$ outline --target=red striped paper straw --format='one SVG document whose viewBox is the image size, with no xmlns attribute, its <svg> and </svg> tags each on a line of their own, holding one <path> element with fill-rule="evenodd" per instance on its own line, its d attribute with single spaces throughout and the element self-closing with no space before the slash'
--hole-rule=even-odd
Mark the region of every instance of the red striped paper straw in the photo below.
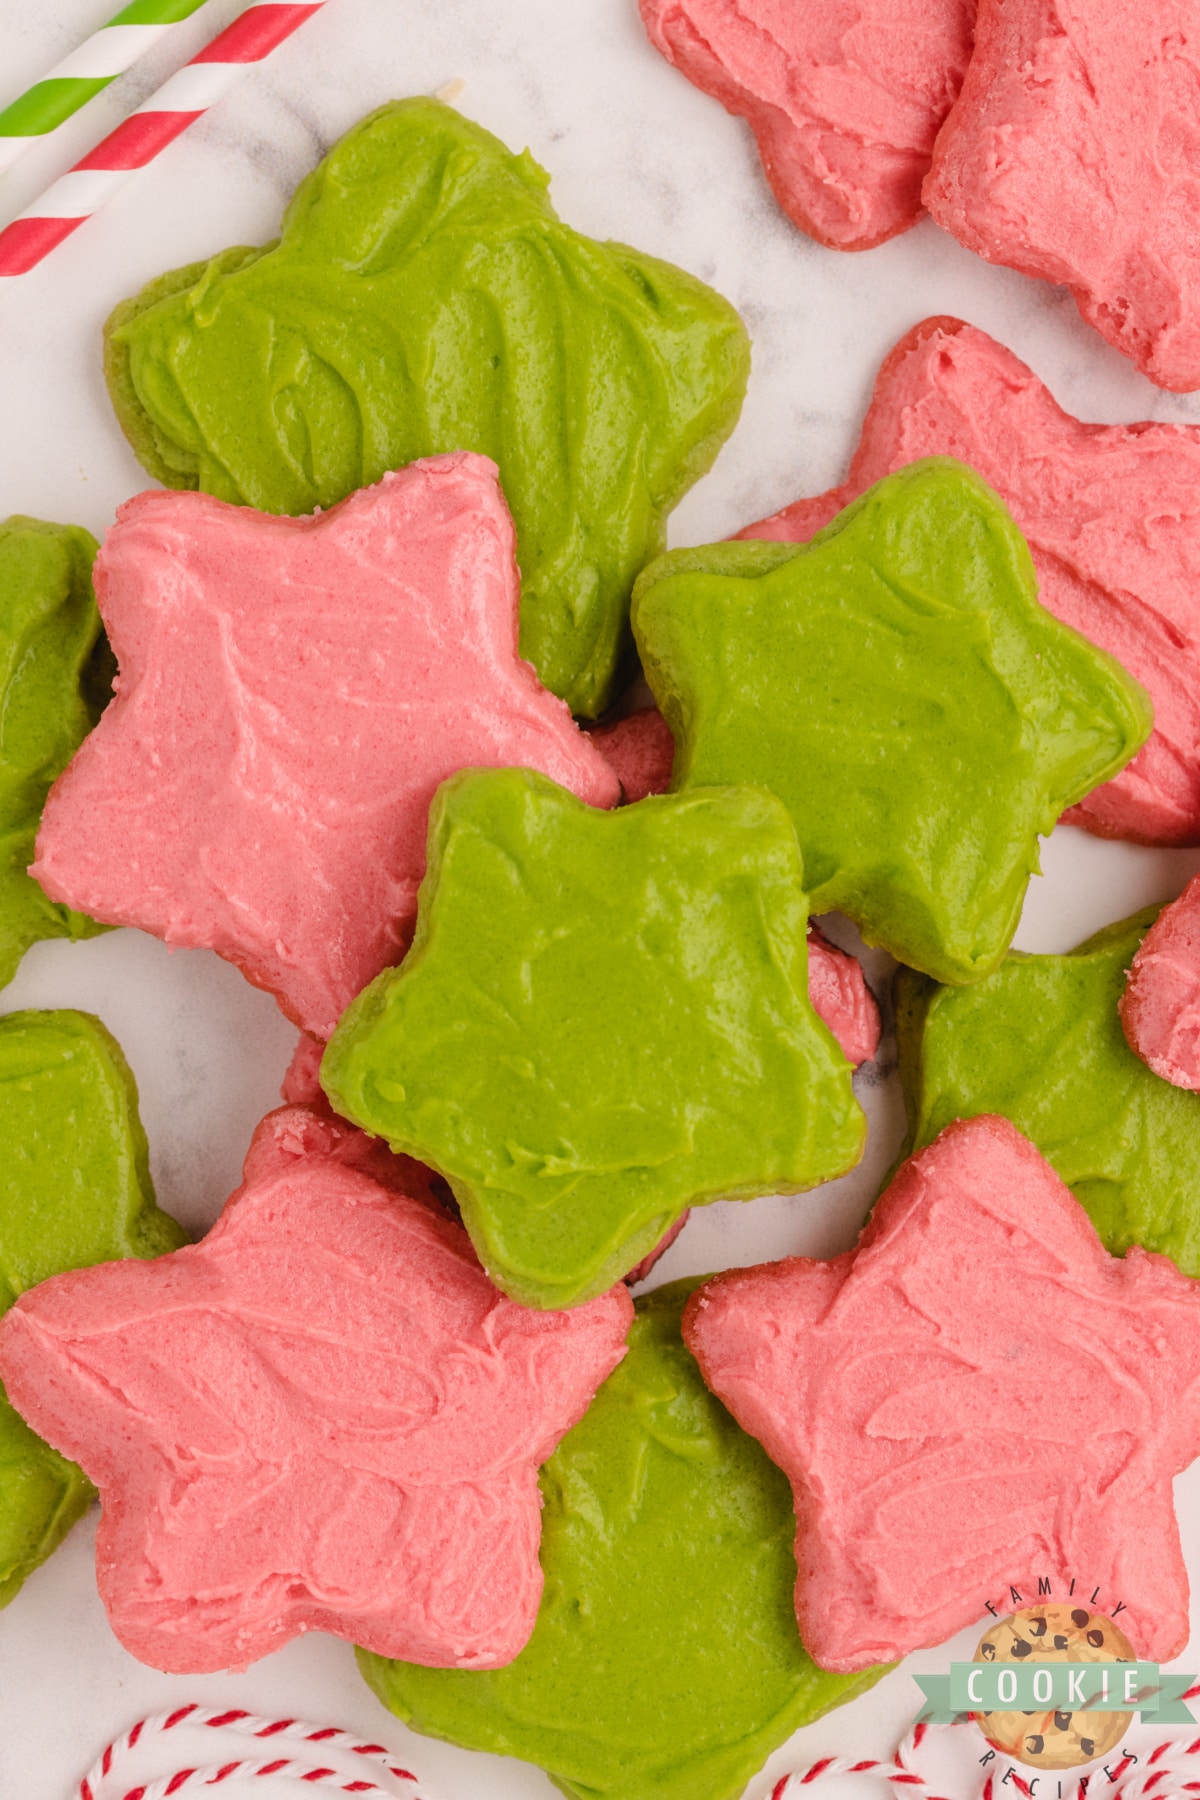
<svg viewBox="0 0 1200 1800">
<path fill-rule="evenodd" d="M 129 0 L 129 4 L 19 97 L 0 110 L 0 171 L 8 168 L 26 148 L 42 142 L 181 22 L 203 5 L 205 0 Z"/>
<path fill-rule="evenodd" d="M 232 87 L 248 67 L 261 61 L 326 2 L 322 0 L 258 0 L 57 182 L 42 197 L 0 232 L 0 277 L 22 275 L 35 267 L 115 193 L 135 171 L 150 163 Z"/>
</svg>

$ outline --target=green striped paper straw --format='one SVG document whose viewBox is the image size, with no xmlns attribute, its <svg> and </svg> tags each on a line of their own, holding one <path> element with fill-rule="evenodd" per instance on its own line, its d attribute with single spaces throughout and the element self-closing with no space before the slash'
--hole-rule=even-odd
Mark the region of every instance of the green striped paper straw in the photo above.
<svg viewBox="0 0 1200 1800">
<path fill-rule="evenodd" d="M 198 10 L 205 0 L 133 0 L 37 83 L 0 112 L 0 172 L 8 168 L 29 145 L 49 135 L 139 58 L 173 26 Z"/>
</svg>

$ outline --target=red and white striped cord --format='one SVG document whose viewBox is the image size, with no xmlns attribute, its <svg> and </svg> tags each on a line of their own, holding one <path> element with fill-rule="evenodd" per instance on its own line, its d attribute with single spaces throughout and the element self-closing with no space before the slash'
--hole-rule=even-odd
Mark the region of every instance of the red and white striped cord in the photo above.
<svg viewBox="0 0 1200 1800">
<path fill-rule="evenodd" d="M 333 1727 L 319 1727 L 294 1719 L 269 1720 L 238 1709 L 206 1709 L 194 1703 L 140 1721 L 108 1745 L 79 1783 L 77 1800 L 164 1800 L 188 1789 L 271 1776 L 309 1788 L 324 1787 L 370 1800 L 424 1800 L 415 1774 L 395 1763 L 385 1746 L 364 1742 L 352 1733 Z M 126 1768 L 133 1753 L 154 1738 L 166 1736 L 182 1727 L 236 1735 L 260 1745 L 306 1745 L 319 1752 L 338 1751 L 376 1764 L 399 1787 L 382 1788 L 371 1778 L 349 1776 L 323 1763 L 299 1760 L 291 1756 L 240 1758 L 176 1770 L 154 1780 L 127 1787 Z"/>
<path fill-rule="evenodd" d="M 22 275 L 36 266 L 106 202 L 138 170 L 151 162 L 235 84 L 248 68 L 262 60 L 325 4 L 320 0 L 257 0 L 155 93 L 22 214 L 0 232 L 0 277 Z"/>
<path fill-rule="evenodd" d="M 911 1759 L 934 1728 L 919 1722 L 911 1728 L 892 1759 L 825 1757 L 803 1769 L 782 1777 L 772 1790 L 770 1800 L 796 1800 L 801 1790 L 823 1780 L 850 1774 L 869 1774 L 890 1784 L 897 1793 L 921 1800 L 947 1800 L 947 1797 L 936 1795 L 925 1778 L 911 1766 Z"/>
<path fill-rule="evenodd" d="M 358 1795 L 365 1800 L 424 1800 L 415 1775 L 394 1762 L 388 1750 L 335 1727 L 319 1727 L 293 1719 L 269 1720 L 238 1709 L 204 1709 L 194 1703 L 140 1721 L 106 1747 L 79 1785 L 77 1800 L 165 1800 L 190 1788 L 266 1777 Z M 380 1788 L 372 1778 L 348 1776 L 324 1764 L 301 1761 L 292 1757 L 242 1758 L 182 1769 L 132 1787 L 123 1787 L 125 1765 L 139 1746 L 184 1726 L 237 1735 L 256 1743 L 303 1745 L 350 1754 L 375 1763 L 403 1792 Z M 1081 1776 L 1068 1800 L 1087 1800 L 1101 1792 L 1107 1800 L 1167 1800 L 1200 1792 L 1200 1737 L 1163 1741 L 1135 1762 L 1127 1756 L 1104 1774 L 1104 1786 L 1098 1787 L 1096 1774 Z M 868 1774 L 889 1784 L 901 1800 L 947 1800 L 915 1766 L 914 1757 L 935 1731 L 957 1731 L 966 1720 L 949 1726 L 913 1725 L 891 1760 L 859 1757 L 825 1757 L 776 1781 L 770 1800 L 799 1800 L 800 1790 L 843 1775 Z M 1035 1800 L 1032 1769 L 1027 1780 L 1011 1765 L 1003 1777 L 989 1771 L 984 1777 L 977 1800 L 1002 1800 L 1011 1791 Z M 1200 1696 L 1199 1683 L 1181 1697 L 1186 1701 Z"/>
<path fill-rule="evenodd" d="M 1101 1772 L 1082 1773 L 1063 1800 L 1157 1800 L 1173 1800 L 1174 1796 L 1200 1794 L 1200 1737 L 1166 1740 L 1134 1759 L 1124 1755 Z M 889 1784 L 905 1800 L 946 1800 L 914 1766 L 912 1758 L 934 1731 L 957 1731 L 966 1720 L 943 1726 L 918 1724 L 911 1728 L 892 1760 L 827 1756 L 778 1780 L 769 1800 L 798 1800 L 801 1790 L 828 1779 L 854 1774 L 868 1774 Z M 989 1772 L 983 1777 L 976 1800 L 1002 1800 L 1015 1792 L 1027 1800 L 1038 1800 L 1033 1784 L 1039 1772 L 1031 1767 L 1026 1778 L 1011 1764 L 1003 1774 Z M 1181 1696 L 1186 1701 L 1200 1697 L 1200 1682 Z"/>
</svg>

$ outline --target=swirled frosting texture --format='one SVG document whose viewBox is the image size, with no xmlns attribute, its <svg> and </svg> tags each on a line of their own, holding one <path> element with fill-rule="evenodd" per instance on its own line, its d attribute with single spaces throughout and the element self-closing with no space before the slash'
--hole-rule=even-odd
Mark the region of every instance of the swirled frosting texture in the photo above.
<svg viewBox="0 0 1200 1800">
<path fill-rule="evenodd" d="M 959 91 L 969 59 L 975 0 L 829 0 L 823 5 L 797 4 L 795 0 L 639 0 L 643 20 L 654 45 L 697 86 L 751 123 L 767 177 L 783 209 L 800 228 L 831 248 L 866 249 L 911 226 L 922 212 L 921 191 L 938 130 Z"/>
<path fill-rule="evenodd" d="M 1066 956 L 1011 954 L 989 978 L 968 990 L 943 988 L 910 971 L 900 970 L 895 989 L 900 1071 L 910 1126 L 905 1151 L 927 1145 L 955 1118 L 1001 1112 L 1034 1142 L 1084 1206 L 1108 1251 L 1122 1255 L 1133 1243 L 1168 1255 L 1190 1276 L 1200 1276 L 1200 1098 L 1155 1076 L 1128 1047 L 1117 1011 L 1128 971 L 1156 911 L 1152 908 L 1104 930 Z"/>
<path fill-rule="evenodd" d="M 1200 876 L 1192 880 L 1179 899 L 1164 908 L 1148 931 L 1134 957 L 1120 1005 L 1121 1020 L 1129 1046 L 1161 1078 L 1178 1087 L 1200 1091 Z"/>
<path fill-rule="evenodd" d="M 359 1654 L 363 1674 L 384 1703 L 413 1728 L 466 1746 L 525 1758 L 546 1770 L 560 1790 L 577 1800 L 735 1800 L 772 1750 L 795 1730 L 866 1688 L 883 1670 L 849 1678 L 816 1669 L 797 1637 L 791 1602 L 793 1521 L 786 1480 L 706 1389 L 679 1335 L 679 1314 L 694 1281 L 660 1289 L 638 1302 L 627 1357 L 543 1469 L 545 1595 L 531 1641 L 510 1667 L 495 1673 L 433 1671 Z"/>
<path fill-rule="evenodd" d="M 0 988 L 9 983 L 26 949 L 38 939 L 62 937 L 76 940 L 94 934 L 98 927 L 83 915 L 52 901 L 26 871 L 33 858 L 35 834 L 49 787 L 97 719 L 106 696 L 99 620 L 90 580 L 96 542 L 84 529 L 15 516 L 0 523 Z"/>
<path fill-rule="evenodd" d="M 794 832 L 782 804 L 763 792 L 727 789 L 656 798 L 610 812 L 591 810 L 541 775 L 514 770 L 463 773 L 442 786 L 430 814 L 429 868 L 412 949 L 399 969 L 385 972 L 345 1013 L 322 1061 L 322 1083 L 336 1111 L 448 1177 L 484 1265 L 502 1289 L 530 1306 L 574 1305 L 624 1275 L 646 1255 L 690 1204 L 807 1189 L 848 1169 L 860 1156 L 866 1122 L 853 1097 L 850 1068 L 807 999 L 806 902 Z"/>
<path fill-rule="evenodd" d="M 618 782 L 561 702 L 542 688 L 514 643 L 518 587 L 511 524 L 492 463 L 465 453 L 413 465 L 311 520 L 276 518 L 199 496 L 147 493 L 124 505 L 96 564 L 97 596 L 120 666 L 116 698 L 46 803 L 34 872 L 50 894 L 110 923 L 137 926 L 175 944 L 214 949 L 272 994 L 303 1029 L 323 1039 L 356 992 L 401 954 L 410 934 L 424 862 L 428 803 L 442 778 L 467 765 L 532 764 L 601 806 L 617 799 Z"/>
<path fill-rule="evenodd" d="M 123 1258 L 156 1257 L 184 1243 L 182 1228 L 156 1207 L 133 1078 L 117 1043 L 92 1015 L 66 1010 L 12 1013 L 0 1020 L 0 1142 L 5 1147 L 0 1173 L 0 1315 L 26 1291 L 59 1272 Z M 0 1390 L 0 1606 L 12 1599 L 29 1573 L 48 1557 L 88 1505 L 94 1493 L 82 1470 L 33 1433 Z"/>
<path fill-rule="evenodd" d="M 1186 391 L 1200 386 L 1200 247 L 1194 226 L 1200 195 L 1200 153 L 1196 122 L 1200 85 L 1200 8 L 1195 0 L 1143 0 L 1133 15 L 1125 0 L 979 0 L 974 49 L 962 90 L 939 136 L 922 197 L 936 221 L 984 258 L 1068 287 L 1086 320 L 1161 387 Z"/>
<path fill-rule="evenodd" d="M 1000 961 L 1015 931 L 1029 875 L 1037 866 L 1037 840 L 1063 809 L 1125 764 L 1150 732 L 1147 696 L 1117 664 L 1040 608 L 1027 547 L 998 497 L 962 464 L 933 457 L 884 477 L 808 545 L 731 543 L 669 553 L 644 572 L 635 591 L 634 626 L 647 677 L 677 743 L 672 786 L 737 782 L 767 787 L 785 801 L 796 825 L 813 912 L 841 910 L 901 961 L 952 982 L 975 981 Z"/>
<path fill-rule="evenodd" d="M 357 1152 L 321 1118 L 289 1148 L 269 1117 L 248 1157 L 249 1177 L 203 1242 L 150 1265 L 115 1264 L 53 1280 L 23 1298 L 0 1325 L 0 1372 L 24 1417 L 82 1463 L 102 1494 L 97 1580 L 116 1635 L 135 1656 L 168 1672 L 197 1673 L 244 1665 L 310 1628 L 355 1638 L 380 1653 L 444 1666 L 491 1667 L 512 1660 L 532 1631 L 541 1591 L 538 1468 L 621 1357 L 633 1309 L 622 1287 L 569 1314 L 529 1312 L 501 1298 L 482 1273 L 461 1228 L 366 1172 L 372 1148 Z"/>
<path fill-rule="evenodd" d="M 682 271 L 630 248 L 586 239 L 557 220 L 540 167 L 434 99 L 412 99 L 382 107 L 348 133 L 295 193 L 278 242 L 260 250 L 238 249 L 159 279 L 114 313 L 107 332 L 109 386 L 121 424 L 148 472 L 172 486 L 193 488 L 272 512 L 303 514 L 330 504 L 416 458 L 468 449 L 494 457 L 517 525 L 522 578 L 521 649 L 548 687 L 586 716 L 603 710 L 626 636 L 629 593 L 639 568 L 664 546 L 665 516 L 710 464 L 738 418 L 748 372 L 748 340 L 737 315 L 718 295 Z"/>
<path fill-rule="evenodd" d="M 684 1315 L 684 1335 L 708 1383 L 793 1482 L 797 1520 L 797 1615 L 802 1636 L 819 1665 L 847 1672 L 939 1642 L 979 1618 L 985 1597 L 1050 1578 L 1057 1593 L 1078 1575 L 1127 1605 L 1120 1621 L 1142 1655 L 1162 1662 L 1180 1653 L 1188 1636 L 1188 1587 L 1172 1502 L 1171 1480 L 1200 1453 L 1200 1288 L 1165 1259 L 1134 1248 L 1123 1261 L 1107 1255 L 1082 1209 L 1033 1146 L 1003 1118 L 958 1121 L 902 1168 L 881 1197 L 856 1249 L 826 1263 L 797 1258 L 718 1276 L 697 1292 Z"/>
</svg>

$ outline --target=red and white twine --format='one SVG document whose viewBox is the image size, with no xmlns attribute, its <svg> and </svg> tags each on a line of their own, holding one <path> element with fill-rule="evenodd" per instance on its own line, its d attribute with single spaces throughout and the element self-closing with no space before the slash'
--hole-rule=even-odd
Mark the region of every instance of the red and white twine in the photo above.
<svg viewBox="0 0 1200 1800">
<path fill-rule="evenodd" d="M 912 1727 L 891 1760 L 866 1758 L 824 1757 L 802 1770 L 782 1777 L 772 1790 L 771 1800 L 795 1800 L 801 1790 L 822 1780 L 852 1774 L 869 1774 L 892 1785 L 898 1792 L 922 1800 L 948 1800 L 945 1796 L 936 1795 L 925 1778 L 911 1766 L 910 1760 L 934 1728 L 920 1723 Z"/>
<path fill-rule="evenodd" d="M 106 1747 L 79 1784 L 78 1800 L 165 1800 L 189 1789 L 267 1777 L 311 1788 L 323 1787 L 373 1800 L 398 1800 L 397 1787 L 381 1788 L 374 1779 L 346 1775 L 326 1763 L 300 1759 L 292 1755 L 240 1758 L 178 1769 L 152 1781 L 128 1786 L 127 1764 L 137 1748 L 184 1727 L 240 1736 L 258 1745 L 309 1746 L 309 1754 L 334 1751 L 361 1758 L 378 1766 L 400 1789 L 401 1800 L 423 1800 L 415 1774 L 395 1763 L 386 1746 L 365 1742 L 350 1732 L 331 1727 L 319 1727 L 292 1718 L 271 1720 L 237 1709 L 205 1709 L 194 1703 L 140 1721 Z"/>
<path fill-rule="evenodd" d="M 1200 1794 L 1200 1734 L 1188 1740 L 1166 1740 L 1135 1759 L 1119 1756 L 1111 1766 L 1081 1774 L 1065 1800 L 1172 1800 L 1173 1796 Z M 934 1732 L 956 1731 L 965 1720 L 949 1725 L 917 1724 L 910 1730 L 892 1759 L 825 1757 L 778 1780 L 769 1800 L 799 1800 L 801 1790 L 825 1780 L 852 1774 L 867 1774 L 889 1784 L 904 1800 L 947 1800 L 913 1765 L 913 1757 Z M 1004 1774 L 986 1773 L 977 1800 L 1002 1800 L 1014 1791 L 1027 1800 L 1038 1800 L 1033 1784 L 1037 1771 L 1024 1778 L 1011 1764 Z M 1200 1682 L 1183 1694 L 1184 1701 L 1200 1697 Z"/>
<path fill-rule="evenodd" d="M 424 1800 L 415 1774 L 395 1763 L 385 1745 L 362 1742 L 354 1733 L 288 1718 L 271 1720 L 237 1709 L 205 1709 L 193 1703 L 140 1721 L 106 1747 L 79 1784 L 77 1800 L 166 1800 L 189 1789 L 268 1777 L 309 1788 L 322 1787 L 372 1800 Z M 371 1761 L 395 1786 L 384 1789 L 368 1776 L 349 1776 L 329 1765 L 288 1755 L 245 1757 L 178 1769 L 148 1782 L 126 1787 L 127 1765 L 135 1750 L 182 1727 L 236 1735 L 258 1746 L 308 1746 L 309 1754 L 333 1751 Z M 1127 1756 L 1100 1774 L 1081 1775 L 1067 1800 L 1152 1800 L 1200 1793 L 1200 1737 L 1163 1741 L 1135 1762 Z M 915 1757 L 935 1732 L 959 1730 L 964 1720 L 953 1725 L 912 1727 L 892 1758 L 826 1757 L 777 1780 L 769 1800 L 799 1800 L 801 1790 L 846 1775 L 869 1775 L 889 1784 L 901 1800 L 948 1800 L 915 1765 Z M 1001 1800 L 1014 1791 L 1027 1800 L 1036 1800 L 1032 1773 L 1026 1779 L 1011 1765 L 1003 1776 L 990 1772 L 984 1777 L 977 1800 Z M 1200 1696 L 1199 1683 L 1181 1696 L 1186 1701 Z"/>
</svg>

